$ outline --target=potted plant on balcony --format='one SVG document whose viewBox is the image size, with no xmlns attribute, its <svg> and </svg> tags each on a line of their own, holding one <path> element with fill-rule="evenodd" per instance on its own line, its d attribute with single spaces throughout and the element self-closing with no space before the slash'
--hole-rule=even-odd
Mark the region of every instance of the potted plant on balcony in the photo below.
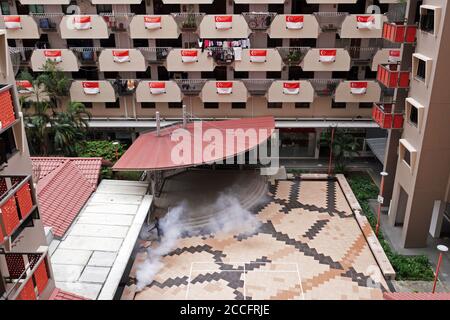
<svg viewBox="0 0 450 320">
<path fill-rule="evenodd" d="M 301 61 L 302 55 L 300 51 L 296 50 L 290 50 L 288 53 L 287 57 L 287 61 L 289 65 L 296 65 L 300 63 Z"/>
<path fill-rule="evenodd" d="M 182 22 L 181 27 L 183 31 L 195 31 L 197 28 L 197 24 L 195 14 L 191 13 L 188 13 L 185 20 Z"/>
</svg>

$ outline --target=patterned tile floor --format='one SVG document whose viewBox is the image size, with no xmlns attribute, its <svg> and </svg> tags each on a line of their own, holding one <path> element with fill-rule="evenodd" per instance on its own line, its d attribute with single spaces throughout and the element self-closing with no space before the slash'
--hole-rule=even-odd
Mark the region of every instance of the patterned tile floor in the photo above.
<svg viewBox="0 0 450 320">
<path fill-rule="evenodd" d="M 163 258 L 164 266 L 151 285 L 136 294 L 133 290 L 134 276 L 137 265 L 145 259 L 145 254 L 139 254 L 131 271 L 129 285 L 125 288 L 123 297 L 139 300 L 152 299 L 342 299 L 382 299 L 382 293 L 387 287 L 368 245 L 353 216 L 339 185 L 332 181 L 280 181 L 270 187 L 268 201 L 251 210 L 263 224 L 258 231 L 251 235 L 237 234 L 221 234 L 181 238 L 178 242 L 178 248 Z"/>
</svg>

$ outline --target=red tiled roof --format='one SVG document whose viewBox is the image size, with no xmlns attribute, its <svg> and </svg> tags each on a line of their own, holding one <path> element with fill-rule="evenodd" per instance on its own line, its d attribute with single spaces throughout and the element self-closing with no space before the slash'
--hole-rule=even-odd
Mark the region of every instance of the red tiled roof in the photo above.
<svg viewBox="0 0 450 320">
<path fill-rule="evenodd" d="M 89 299 L 67 292 L 61 290 L 57 288 L 52 292 L 52 293 L 49 299 L 50 300 L 89 300 Z"/>
<path fill-rule="evenodd" d="M 428 293 L 422 293 L 400 292 L 396 292 L 394 293 L 384 293 L 384 296 L 383 296 L 385 300 L 450 300 L 450 293 L 434 293 L 434 294 L 430 292 Z"/>
<path fill-rule="evenodd" d="M 34 177 L 40 177 L 37 184 L 37 191 L 40 208 L 41 217 L 44 225 L 53 228 L 53 234 L 58 237 L 62 237 L 68 229 L 93 192 L 96 188 L 101 166 L 101 158 L 32 158 L 34 173 Z"/>
</svg>

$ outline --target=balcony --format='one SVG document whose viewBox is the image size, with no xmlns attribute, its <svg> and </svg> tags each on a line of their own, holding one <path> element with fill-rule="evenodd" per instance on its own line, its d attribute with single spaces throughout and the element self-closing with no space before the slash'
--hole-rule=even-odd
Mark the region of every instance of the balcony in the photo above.
<svg viewBox="0 0 450 320">
<path fill-rule="evenodd" d="M 273 20 L 269 29 L 268 32 L 270 38 L 318 38 L 319 34 L 319 25 L 317 20 L 314 15 L 304 14 L 306 15 L 276 15 Z"/>
<path fill-rule="evenodd" d="M 205 14 L 204 13 L 192 12 L 182 12 L 180 13 L 172 13 L 172 15 L 178 26 L 179 30 L 181 30 L 181 32 L 196 32 Z"/>
<path fill-rule="evenodd" d="M 80 66 L 96 66 L 98 62 L 98 58 L 103 48 L 99 47 L 71 47 L 70 49 L 74 53 L 78 60 Z"/>
<path fill-rule="evenodd" d="M 414 43 L 416 39 L 417 25 L 409 25 L 390 23 L 384 22 L 382 36 L 384 39 L 394 43 Z"/>
<path fill-rule="evenodd" d="M 271 79 L 242 79 L 242 81 L 245 85 L 246 86 L 249 93 L 253 96 L 264 96 L 266 95 L 269 88 L 273 82 L 273 80 Z"/>
<path fill-rule="evenodd" d="M 314 15 L 316 18 L 323 33 L 324 32 L 339 32 L 341 29 L 342 24 L 345 19 L 348 15 L 348 13 L 346 12 L 315 12 Z M 334 4 L 338 1 L 332 1 L 334 2 L 329 2 Z"/>
<path fill-rule="evenodd" d="M 31 214 L 36 207 L 36 204 L 30 188 L 31 180 L 31 176 L 0 176 L 0 243 L 2 243 L 16 231 L 27 217 Z"/>
<path fill-rule="evenodd" d="M 410 81 L 410 75 L 409 71 L 400 71 L 400 66 L 392 64 L 393 65 L 379 65 L 377 72 L 377 80 L 387 88 L 408 88 Z"/>
<path fill-rule="evenodd" d="M 274 18 L 277 14 L 273 12 L 243 12 L 242 15 L 245 19 L 247 23 L 249 28 L 253 31 L 265 31 L 270 27 L 272 22 Z"/>
<path fill-rule="evenodd" d="M 393 48 L 395 49 L 379 49 L 374 56 L 372 60 L 371 70 L 373 71 L 377 71 L 379 65 L 395 64 L 399 64 L 401 61 L 402 56 L 401 53 L 401 49 L 397 49 Z"/>
<path fill-rule="evenodd" d="M 311 103 L 314 99 L 314 89 L 310 82 L 305 80 L 299 81 L 274 81 L 270 86 L 268 90 L 267 96 L 268 102 L 292 103 L 299 102 L 306 102 Z"/>
<path fill-rule="evenodd" d="M 247 88 L 242 81 L 207 81 L 203 87 L 201 92 L 200 97 L 203 102 L 229 103 L 236 102 L 247 102 L 248 96 Z"/>
<path fill-rule="evenodd" d="M 277 49 L 282 59 L 284 64 L 288 66 L 298 66 L 303 60 L 307 52 L 309 51 L 310 47 L 278 47 Z"/>
<path fill-rule="evenodd" d="M 236 56 L 235 57 L 235 52 L 233 48 L 213 47 L 211 47 L 207 49 L 211 54 L 212 58 L 213 58 L 216 65 L 223 66 L 230 65 L 234 63 Z"/>
<path fill-rule="evenodd" d="M 358 103 L 371 102 L 376 102 L 380 101 L 381 93 L 381 88 L 379 84 L 375 81 L 341 81 L 337 87 L 334 96 L 334 102 Z"/>
<path fill-rule="evenodd" d="M 113 87 L 117 96 L 121 97 L 126 96 L 133 96 L 136 91 L 138 83 L 138 80 L 132 79 L 115 79 L 113 80 L 109 80 Z"/>
<path fill-rule="evenodd" d="M 22 5 L 68 5 L 70 4 L 70 0 L 19 0 Z"/>
<path fill-rule="evenodd" d="M 382 36 L 383 23 L 387 21 L 387 16 L 380 14 L 373 14 L 353 15 L 353 14 L 345 17 L 341 27 L 340 34 L 340 38 L 357 38 L 361 39 L 368 38 L 381 38 Z"/>
<path fill-rule="evenodd" d="M 62 71 L 67 72 L 77 72 L 79 69 L 78 60 L 75 54 L 71 50 L 67 49 L 35 49 L 31 56 L 31 67 L 34 72 L 38 72 L 43 71 L 43 67 L 47 61 L 53 61 L 57 63 L 56 67 Z"/>
<path fill-rule="evenodd" d="M 16 111 L 11 93 L 11 86 L 6 86 L 0 89 L 0 132 L 2 132 L 8 128 L 13 125 L 18 118 L 16 114 Z"/>
<path fill-rule="evenodd" d="M 403 127 L 404 117 L 402 113 L 393 113 L 393 104 L 380 104 L 374 103 L 372 111 L 372 117 L 375 122 L 383 129 L 402 129 Z"/>
<path fill-rule="evenodd" d="M 340 79 L 309 79 L 310 82 L 313 87 L 315 92 L 318 97 L 328 97 L 333 96 L 335 92 L 337 87 L 341 81 Z"/>
<path fill-rule="evenodd" d="M 127 32 L 129 28 L 129 26 L 134 15 L 133 13 L 100 13 L 100 16 L 103 17 L 104 21 L 106 22 L 109 29 L 111 33 L 123 32 Z"/>
<path fill-rule="evenodd" d="M 208 56 L 206 49 L 203 53 L 200 49 L 172 49 L 169 53 L 167 59 L 167 70 L 170 72 L 174 72 L 179 71 L 183 72 L 204 71 L 213 71 L 215 67 L 214 64 L 214 59 Z"/>
<path fill-rule="evenodd" d="M 5 288 L 5 292 L 0 299 L 9 300 L 37 300 L 41 298 L 48 286 L 51 276 L 50 266 L 47 247 L 40 247 L 38 252 L 31 252 L 27 253 L 19 252 L 6 252 L 0 248 L 0 266 L 3 266 L 1 273 L 1 280 Z"/>
<path fill-rule="evenodd" d="M 180 88 L 175 81 L 140 81 L 137 86 L 136 93 L 136 102 L 154 102 L 156 103 L 161 102 L 182 102 L 182 96 Z"/>
<path fill-rule="evenodd" d="M 199 34 L 200 38 L 207 39 L 231 39 L 248 38 L 251 32 L 248 26 L 246 21 L 242 15 L 206 15 L 202 20 L 199 26 Z"/>
<path fill-rule="evenodd" d="M 204 85 L 205 84 L 207 80 L 187 79 L 178 79 L 180 80 L 175 80 L 175 81 L 179 87 L 182 93 L 187 96 L 198 96 L 202 90 Z"/>
<path fill-rule="evenodd" d="M 146 62 L 144 57 L 140 50 L 136 49 L 103 49 L 98 59 L 99 63 L 99 68 L 101 72 L 144 72 L 147 68 Z"/>
<path fill-rule="evenodd" d="M 235 71 L 281 71 L 283 67 L 283 62 L 280 55 L 277 49 L 268 48 L 270 49 L 242 49 L 242 55 L 241 60 L 235 60 Z"/>
<path fill-rule="evenodd" d="M 155 64 L 157 65 L 164 64 L 166 61 L 170 51 L 173 48 L 167 47 L 139 47 L 141 48 L 137 48 L 141 53 L 144 57 L 145 61 L 149 64 Z"/>
<path fill-rule="evenodd" d="M 60 31 L 62 39 L 109 39 L 109 34 L 108 25 L 103 17 L 99 15 L 67 15 L 62 18 L 60 25 Z"/>
<path fill-rule="evenodd" d="M 365 67 L 369 66 L 370 67 L 372 66 L 372 62 L 375 55 L 378 52 L 379 48 L 375 47 L 347 47 L 346 49 L 348 52 L 351 58 L 351 66 Z"/>
<path fill-rule="evenodd" d="M 94 81 L 82 81 L 78 80 L 72 82 L 70 89 L 70 96 L 72 101 L 83 102 L 99 103 L 110 102 L 116 102 L 116 93 L 114 88 L 111 82 L 106 80 Z"/>
<path fill-rule="evenodd" d="M 58 31 L 58 27 L 63 19 L 64 15 L 63 13 L 31 13 L 30 15 L 33 17 L 37 24 L 41 33 L 49 33 L 56 32 Z"/>
<path fill-rule="evenodd" d="M 7 37 L 10 39 L 40 39 L 40 33 L 37 25 L 35 21 L 31 16 L 25 15 L 7 15 L 3 16 L 0 16 L 0 29 L 6 29 Z"/>
<path fill-rule="evenodd" d="M 179 37 L 180 33 L 178 29 L 178 26 L 174 18 L 170 15 L 151 16 L 145 15 L 137 15 L 133 16 L 129 26 L 130 34 L 131 39 L 176 39 Z"/>
<path fill-rule="evenodd" d="M 351 58 L 347 50 L 341 48 L 333 49 L 318 49 L 314 48 L 309 50 L 302 61 L 301 66 L 304 71 L 349 71 L 351 66 Z"/>
<path fill-rule="evenodd" d="M 31 57 L 32 54 L 35 49 L 34 47 L 9 47 L 9 52 L 11 59 L 14 74 L 17 75 L 17 74 L 20 69 L 25 67 L 25 68 L 29 66 Z"/>
</svg>

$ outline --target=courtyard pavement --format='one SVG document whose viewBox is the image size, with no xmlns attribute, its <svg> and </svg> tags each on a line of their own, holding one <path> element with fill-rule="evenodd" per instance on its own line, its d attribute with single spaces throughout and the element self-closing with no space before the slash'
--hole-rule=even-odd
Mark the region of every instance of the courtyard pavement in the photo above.
<svg viewBox="0 0 450 320">
<path fill-rule="evenodd" d="M 213 235 L 200 235 L 178 239 L 177 248 L 162 258 L 164 266 L 159 272 L 152 283 L 139 292 L 135 290 L 135 275 L 139 264 L 146 259 L 146 252 L 138 253 L 130 274 L 130 278 L 121 299 L 196 299 L 200 300 L 221 299 L 372 299 L 382 299 L 382 292 L 387 290 L 387 285 L 364 236 L 361 231 L 338 183 L 333 181 L 305 180 L 283 181 L 272 184 L 266 201 L 251 209 L 261 223 L 260 228 L 252 234 L 220 233 Z"/>
</svg>

